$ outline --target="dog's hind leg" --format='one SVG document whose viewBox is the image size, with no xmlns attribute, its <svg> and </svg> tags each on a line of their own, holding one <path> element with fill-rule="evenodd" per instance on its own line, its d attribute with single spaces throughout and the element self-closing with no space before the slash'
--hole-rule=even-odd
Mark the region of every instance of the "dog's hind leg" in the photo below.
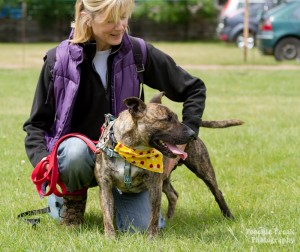
<svg viewBox="0 0 300 252">
<path fill-rule="evenodd" d="M 167 218 L 170 219 L 173 217 L 175 210 L 177 201 L 179 196 L 177 192 L 172 185 L 170 181 L 170 177 L 168 177 L 168 178 L 164 180 L 163 185 L 163 191 L 165 194 L 168 200 L 168 205 Z"/>
<path fill-rule="evenodd" d="M 197 140 L 191 141 L 187 144 L 185 151 L 189 154 L 186 160 L 182 161 L 186 166 L 189 169 L 198 177 L 202 179 L 209 188 L 213 195 L 214 195 L 215 199 L 218 204 L 223 215 L 228 218 L 235 219 L 231 212 L 227 204 L 221 191 L 219 190 L 214 170 L 210 160 L 209 154 L 205 145 L 198 137 Z"/>
</svg>

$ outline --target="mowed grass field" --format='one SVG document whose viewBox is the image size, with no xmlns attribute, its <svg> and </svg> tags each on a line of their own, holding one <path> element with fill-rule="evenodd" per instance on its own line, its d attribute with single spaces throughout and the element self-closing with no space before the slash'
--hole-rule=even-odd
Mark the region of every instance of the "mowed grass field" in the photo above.
<svg viewBox="0 0 300 252">
<path fill-rule="evenodd" d="M 214 120 L 236 118 L 246 122 L 243 126 L 224 129 L 200 129 L 200 136 L 208 148 L 220 187 L 236 220 L 231 222 L 223 217 L 212 195 L 203 182 L 183 166 L 178 167 L 172 175 L 173 184 L 180 195 L 175 215 L 172 220 L 167 220 L 167 226 L 156 239 L 149 241 L 146 234 L 120 233 L 116 240 L 104 240 L 102 216 L 100 212 L 97 187 L 90 189 L 85 218 L 85 223 L 80 229 L 71 229 L 61 226 L 46 215 L 41 216 L 41 223 L 34 228 L 16 218 L 19 213 L 29 210 L 45 207 L 48 199 L 40 199 L 30 179 L 32 168 L 27 158 L 24 148 L 24 140 L 25 134 L 22 130 L 22 125 L 29 115 L 35 88 L 45 51 L 55 44 L 0 44 L 0 171 L 1 187 L 0 210 L 0 251 L 7 251 L 185 251 L 300 251 L 300 209 L 299 205 L 300 189 L 300 126 L 300 66 L 298 62 L 286 63 L 276 63 L 272 57 L 263 57 L 256 50 L 248 51 L 248 61 L 244 63 L 242 51 L 232 46 L 218 43 L 155 43 L 156 46 L 171 55 L 179 65 L 185 66 L 190 73 L 203 79 L 207 87 L 207 102 L 203 120 Z M 180 117 L 182 104 L 174 103 L 165 98 L 164 103 L 171 107 Z M 146 88 L 146 101 L 158 92 Z M 162 211 L 165 215 L 167 203 L 164 195 Z"/>
</svg>

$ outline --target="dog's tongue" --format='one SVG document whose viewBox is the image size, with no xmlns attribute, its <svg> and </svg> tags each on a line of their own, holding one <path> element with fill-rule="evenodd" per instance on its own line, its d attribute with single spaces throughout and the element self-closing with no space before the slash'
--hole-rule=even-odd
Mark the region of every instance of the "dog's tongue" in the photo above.
<svg viewBox="0 0 300 252">
<path fill-rule="evenodd" d="M 181 159 L 185 160 L 187 157 L 187 153 L 181 150 L 177 147 L 168 143 L 166 143 L 167 146 L 170 151 L 174 154 L 180 157 Z"/>
</svg>

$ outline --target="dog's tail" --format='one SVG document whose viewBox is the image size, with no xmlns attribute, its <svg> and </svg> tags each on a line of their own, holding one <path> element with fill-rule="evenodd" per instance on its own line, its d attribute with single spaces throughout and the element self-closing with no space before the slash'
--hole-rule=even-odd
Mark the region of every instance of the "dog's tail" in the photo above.
<svg viewBox="0 0 300 252">
<path fill-rule="evenodd" d="M 202 127 L 209 128 L 225 128 L 234 126 L 238 126 L 244 124 L 244 122 L 240 120 L 234 119 L 230 119 L 230 120 L 212 121 L 202 121 L 200 126 Z"/>
</svg>

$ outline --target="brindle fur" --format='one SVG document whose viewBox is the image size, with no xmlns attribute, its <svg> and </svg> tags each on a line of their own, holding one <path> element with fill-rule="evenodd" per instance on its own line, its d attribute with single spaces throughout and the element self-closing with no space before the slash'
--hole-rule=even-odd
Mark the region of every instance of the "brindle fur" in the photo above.
<svg viewBox="0 0 300 252">
<path fill-rule="evenodd" d="M 153 147 L 164 153 L 164 165 L 167 165 L 167 158 L 175 158 L 174 154 L 156 144 L 159 139 L 174 145 L 187 144 L 185 150 L 188 154 L 188 159 L 179 161 L 183 164 L 205 182 L 213 194 L 224 216 L 232 219 L 234 218 L 229 209 L 221 192 L 218 188 L 214 171 L 209 156 L 208 152 L 203 142 L 198 138 L 195 140 L 190 140 L 194 133 L 190 128 L 179 122 L 177 116 L 168 108 L 160 104 L 163 93 L 161 93 L 152 99 L 148 105 L 147 105 L 137 98 L 129 98 L 124 101 L 128 108 L 128 110 L 122 112 L 115 121 L 114 126 L 114 133 L 116 140 L 131 148 L 149 147 Z M 99 193 L 100 203 L 103 215 L 104 229 L 106 237 L 115 237 L 115 231 L 113 223 L 114 213 L 114 205 L 112 191 L 112 187 L 115 186 L 124 192 L 128 192 L 137 193 L 145 189 L 149 190 L 151 210 L 150 223 L 148 229 L 149 239 L 158 234 L 159 230 L 159 220 L 161 204 L 162 190 L 166 195 L 169 203 L 167 217 L 170 218 L 174 215 L 178 194 L 170 182 L 170 177 L 167 177 L 166 172 L 162 174 L 151 172 L 140 168 L 132 167 L 132 185 L 129 189 L 125 185 L 123 179 L 124 161 L 116 158 L 111 158 L 102 152 L 96 156 L 95 175 L 99 185 Z M 233 126 L 243 124 L 238 120 L 228 120 L 227 126 L 225 121 L 220 121 L 219 127 Z M 206 121 L 204 127 L 218 128 L 218 121 L 210 122 Z"/>
</svg>

